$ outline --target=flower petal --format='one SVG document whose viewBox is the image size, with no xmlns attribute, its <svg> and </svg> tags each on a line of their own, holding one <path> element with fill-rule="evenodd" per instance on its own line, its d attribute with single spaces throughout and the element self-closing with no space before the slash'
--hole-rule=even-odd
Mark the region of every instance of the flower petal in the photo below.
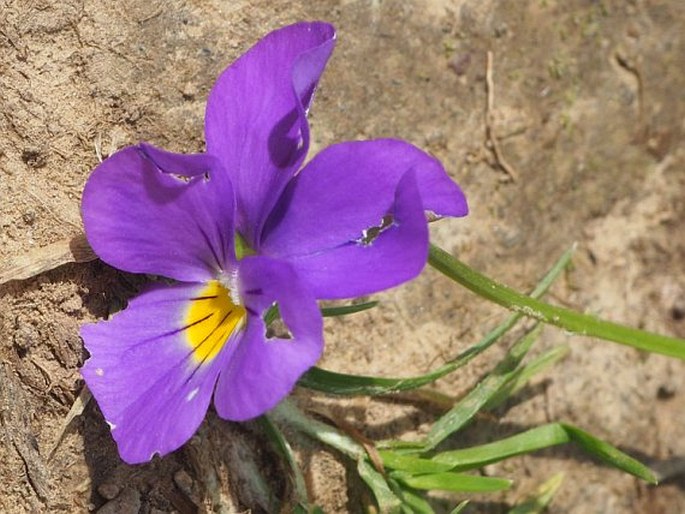
<svg viewBox="0 0 685 514">
<path fill-rule="evenodd" d="M 336 299 L 356 297 L 380 291 L 398 285 L 415 277 L 421 272 L 427 260 L 428 252 L 428 229 L 415 177 L 415 170 L 407 172 L 398 184 L 393 205 L 389 208 L 382 224 L 363 233 L 364 238 L 342 241 L 339 245 L 305 255 L 287 257 L 300 278 L 312 289 L 317 299 Z"/>
<path fill-rule="evenodd" d="M 288 186 L 267 222 L 259 248 L 265 254 L 281 257 L 300 256 L 329 249 L 359 238 L 363 230 L 378 225 L 393 203 L 399 180 L 410 170 L 414 170 L 423 209 L 442 216 L 465 216 L 468 210 L 465 198 L 459 187 L 449 178 L 439 161 L 406 142 L 389 139 L 343 143 L 329 147 L 315 157 Z"/>
<path fill-rule="evenodd" d="M 85 230 L 89 242 L 98 256 L 110 265 L 129 272 L 157 274 L 183 281 L 201 281 L 210 279 L 234 261 L 233 221 L 234 211 L 233 193 L 230 181 L 217 160 L 209 155 L 179 155 L 156 149 L 147 144 L 121 150 L 100 164 L 91 175 L 83 192 L 82 211 Z"/>
<path fill-rule="evenodd" d="M 271 409 L 290 392 L 301 375 L 319 360 L 323 346 L 323 327 L 322 318 L 313 295 L 302 285 L 289 264 L 261 256 L 247 257 L 240 262 L 239 276 L 241 293 L 249 313 L 245 332 L 226 367 L 220 375 L 215 395 L 215 404 L 218 414 L 223 418 L 239 421 L 256 417 Z M 274 303 L 278 304 L 281 316 L 292 335 L 292 339 L 278 338 L 267 338 L 262 313 Z"/>
<path fill-rule="evenodd" d="M 253 248 L 264 221 L 288 180 L 294 175 L 305 156 L 309 146 L 309 132 L 306 116 L 316 85 L 334 46 L 335 32 L 331 25 L 320 22 L 295 24 L 270 33 L 222 73 L 210 93 L 206 107 L 205 126 L 208 153 L 218 157 L 230 175 L 236 191 L 238 216 L 237 229 Z"/>
<path fill-rule="evenodd" d="M 147 462 L 156 454 L 164 455 L 178 448 L 192 436 L 205 416 L 219 372 L 238 340 L 236 328 L 243 323 L 245 312 L 231 302 L 226 290 L 215 282 L 205 284 L 184 284 L 172 286 L 156 286 L 131 301 L 129 307 L 108 321 L 83 326 L 81 332 L 86 347 L 91 354 L 81 371 L 111 428 L 122 459 L 129 463 Z"/>
</svg>

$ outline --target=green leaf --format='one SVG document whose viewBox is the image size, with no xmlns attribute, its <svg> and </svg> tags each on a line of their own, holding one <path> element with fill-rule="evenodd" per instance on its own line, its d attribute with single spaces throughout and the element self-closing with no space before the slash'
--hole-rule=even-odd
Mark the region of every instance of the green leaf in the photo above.
<svg viewBox="0 0 685 514">
<path fill-rule="evenodd" d="M 377 305 L 379 301 L 371 301 L 367 302 L 341 306 L 329 307 L 324 307 L 320 309 L 323 317 L 337 317 L 356 313 L 371 309 Z"/>
<path fill-rule="evenodd" d="M 306 483 L 303 475 L 292 451 L 292 448 L 279 429 L 271 420 L 267 414 L 259 418 L 260 423 L 264 429 L 267 436 L 277 450 L 286 461 L 291 471 L 295 493 L 298 501 L 298 507 L 304 509 L 304 512 L 309 512 L 308 497 Z"/>
<path fill-rule="evenodd" d="M 538 335 L 540 326 L 537 326 L 514 344 L 505 357 L 488 376 L 484 379 L 447 413 L 435 422 L 425 439 L 423 449 L 428 450 L 434 448 L 445 439 L 466 425 L 498 392 L 511 378 Z"/>
<path fill-rule="evenodd" d="M 383 461 L 383 466 L 399 471 L 404 471 L 413 474 L 418 474 L 433 473 L 452 470 L 453 466 L 451 464 L 423 458 L 412 455 L 401 454 L 390 450 L 379 450 L 379 454 Z"/>
<path fill-rule="evenodd" d="M 399 497 L 403 503 L 412 514 L 435 514 L 433 509 L 423 496 L 422 494 L 388 477 L 388 483 L 395 495 Z"/>
<path fill-rule="evenodd" d="M 357 472 L 373 493 L 380 509 L 384 513 L 399 512 L 402 502 L 393 492 L 382 475 L 377 471 L 373 467 L 369 462 L 362 458 L 357 461 Z"/>
<path fill-rule="evenodd" d="M 656 484 L 658 482 L 654 473 L 646 466 L 609 444 L 576 427 L 566 424 L 562 424 L 571 439 L 587 452 L 608 464 L 640 478 L 652 484 Z"/>
<path fill-rule="evenodd" d="M 469 500 L 465 500 L 456 506 L 450 513 L 451 514 L 460 514 L 467 507 L 470 502 Z"/>
<path fill-rule="evenodd" d="M 547 508 L 563 481 L 564 473 L 558 473 L 540 486 L 533 496 L 527 498 L 524 502 L 510 510 L 508 514 L 541 514 Z"/>
<path fill-rule="evenodd" d="M 485 410 L 492 410 L 496 408 L 526 385 L 531 378 L 537 374 L 552 366 L 568 355 L 570 348 L 568 345 L 561 345 L 551 349 L 516 371 L 512 376 L 484 407 Z"/>
<path fill-rule="evenodd" d="M 285 423 L 315 439 L 326 445 L 335 449 L 354 460 L 357 461 L 367 456 L 366 450 L 358 443 L 350 437 L 328 424 L 316 420 L 311 417 L 304 414 L 288 400 L 286 399 L 270 411 L 270 416 L 281 424 Z"/>
<path fill-rule="evenodd" d="M 656 479 L 652 471 L 638 461 L 629 456 L 607 443 L 573 426 L 561 423 L 554 423 L 534 428 L 507 438 L 480 446 L 445 452 L 436 455 L 433 460 L 438 463 L 451 465 L 453 471 L 464 471 L 477 468 L 515 456 L 529 453 L 545 448 L 574 441 L 587 453 L 602 460 L 610 465 L 640 478 L 650 483 L 656 483 Z"/>
<path fill-rule="evenodd" d="M 378 303 L 378 301 L 371 301 L 362 303 L 331 307 L 325 307 L 319 308 L 323 317 L 334 317 L 347 315 L 364 311 L 375 307 Z M 280 317 L 278 305 L 274 303 L 266 312 L 263 317 L 266 326 L 269 326 L 273 322 Z"/>
<path fill-rule="evenodd" d="M 480 468 L 488 464 L 506 459 L 517 455 L 530 453 L 537 450 L 564 443 L 569 442 L 570 438 L 562 425 L 556 423 L 537 427 L 504 439 L 490 443 L 473 447 L 439 453 L 432 459 L 436 462 L 450 465 L 452 470 L 461 471 Z"/>
<path fill-rule="evenodd" d="M 576 334 L 604 339 L 647 351 L 685 359 L 685 340 L 639 330 L 599 319 L 595 317 L 548 304 L 517 292 L 510 288 L 500 284 L 474 270 L 435 245 L 430 245 L 429 264 L 453 280 L 481 296 L 514 311 L 548 324 L 554 325 Z"/>
<path fill-rule="evenodd" d="M 512 481 L 507 479 L 465 474 L 461 473 L 447 472 L 415 476 L 398 472 L 394 472 L 389 475 L 398 480 L 415 489 L 430 490 L 437 490 L 457 492 L 491 492 L 505 490 L 511 487 Z"/>
<path fill-rule="evenodd" d="M 501 324 L 489 333 L 478 343 L 435 370 L 421 376 L 406 378 L 384 378 L 337 373 L 314 367 L 307 372 L 300 380 L 298 385 L 329 394 L 336 395 L 380 395 L 415 389 L 433 382 L 446 375 L 462 367 L 491 346 L 512 328 L 524 316 L 519 313 L 513 313 Z M 570 262 L 573 250 L 571 249 L 563 254 L 531 293 L 531 297 L 538 298 L 544 294 L 567 266 Z"/>
</svg>

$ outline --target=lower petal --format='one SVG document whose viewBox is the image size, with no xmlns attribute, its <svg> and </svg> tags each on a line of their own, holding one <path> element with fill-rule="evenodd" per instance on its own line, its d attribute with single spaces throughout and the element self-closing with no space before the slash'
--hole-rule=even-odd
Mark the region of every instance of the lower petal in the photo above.
<svg viewBox="0 0 685 514">
<path fill-rule="evenodd" d="M 81 333 L 90 355 L 81 371 L 111 429 L 122 459 L 130 464 L 149 461 L 155 454 L 164 455 L 178 448 L 192 436 L 205 416 L 219 371 L 234 348 L 245 316 L 245 310 L 231 301 L 227 290 L 215 282 L 197 285 L 155 286 L 130 302 L 129 307 L 108 321 L 83 326 Z"/>
<path fill-rule="evenodd" d="M 290 266 L 286 263 L 264 257 L 247 257 L 239 263 L 240 293 L 249 314 L 245 332 L 225 368 L 220 374 L 215 395 L 215 404 L 218 414 L 224 418 L 237 421 L 247 420 L 260 415 L 277 405 L 293 388 L 299 377 L 319 360 L 323 347 L 323 325 L 321 315 L 311 291 L 303 286 Z M 289 330 L 291 338 L 268 338 L 261 314 L 273 304 L 277 302 L 282 319 Z"/>
</svg>

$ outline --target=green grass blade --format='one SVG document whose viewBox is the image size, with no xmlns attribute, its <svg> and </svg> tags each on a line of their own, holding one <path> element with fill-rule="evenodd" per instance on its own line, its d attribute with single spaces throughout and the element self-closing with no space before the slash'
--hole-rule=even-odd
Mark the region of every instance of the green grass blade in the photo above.
<svg viewBox="0 0 685 514">
<path fill-rule="evenodd" d="M 641 463 L 611 445 L 572 425 L 562 424 L 563 427 L 569 435 L 570 439 L 576 443 L 588 453 L 598 458 L 608 464 L 644 480 L 649 483 L 653 484 L 657 484 L 657 479 L 653 471 Z"/>
<path fill-rule="evenodd" d="M 573 426 L 560 423 L 554 423 L 534 428 L 507 438 L 487 444 L 474 447 L 440 453 L 432 459 L 438 463 L 451 465 L 453 471 L 463 471 L 479 468 L 483 466 L 522 454 L 526 454 L 549 447 L 570 442 L 575 442 L 587 453 L 602 460 L 608 464 L 651 483 L 656 483 L 656 479 L 652 471 L 638 461 L 629 456 L 607 443 Z"/>
<path fill-rule="evenodd" d="M 371 301 L 362 303 L 331 307 L 325 307 L 319 308 L 323 317 L 334 317 L 352 314 L 364 311 L 375 307 L 378 303 L 378 301 Z M 269 326 L 273 322 L 280 317 L 280 312 L 277 304 L 273 304 L 266 312 L 263 317 L 266 326 Z"/>
<path fill-rule="evenodd" d="M 415 489 L 428 490 L 437 490 L 457 492 L 467 492 L 474 493 L 499 491 L 509 489 L 512 483 L 511 480 L 493 477 L 485 477 L 477 475 L 470 475 L 461 473 L 447 472 L 415 476 L 407 474 L 392 472 L 391 476 L 401 482 Z"/>
<path fill-rule="evenodd" d="M 569 442 L 571 440 L 567 432 L 561 424 L 555 423 L 537 427 L 504 439 L 483 445 L 463 449 L 444 452 L 436 455 L 433 460 L 441 464 L 450 465 L 454 471 L 463 471 L 480 468 L 486 465 L 519 455 L 529 453 L 552 446 Z"/>
<path fill-rule="evenodd" d="M 477 272 L 435 245 L 430 245 L 429 264 L 453 280 L 481 296 L 512 310 L 546 323 L 551 324 L 580 335 L 595 337 L 619 343 L 642 350 L 679 358 L 685 360 L 685 340 L 639 330 L 599 319 L 595 317 L 548 304 L 517 292 L 510 288 L 500 284 Z"/>
<path fill-rule="evenodd" d="M 415 491 L 390 478 L 388 478 L 388 484 L 396 496 L 400 498 L 406 508 L 413 514 L 434 514 L 436 513 L 420 492 Z"/>
<path fill-rule="evenodd" d="M 298 501 L 298 507 L 303 508 L 305 513 L 309 511 L 307 487 L 304 477 L 293 453 L 290 445 L 283 435 L 279 428 L 266 415 L 258 418 L 267 436 L 287 463 L 290 469 L 292 476 L 295 493 Z"/>
<path fill-rule="evenodd" d="M 286 424 L 306 434 L 316 440 L 339 451 L 345 455 L 356 461 L 367 457 L 367 453 L 363 446 L 358 443 L 350 437 L 328 424 L 318 421 L 303 413 L 289 401 L 286 399 L 270 411 L 270 416 L 275 420 L 282 424 Z"/>
<path fill-rule="evenodd" d="M 414 389 L 433 382 L 457 369 L 459 365 L 447 364 L 427 374 L 415 377 L 401 378 L 389 378 L 344 374 L 313 367 L 300 378 L 298 385 L 307 388 L 333 395 L 346 396 L 376 396 Z"/>
<path fill-rule="evenodd" d="M 383 476 L 377 471 L 364 458 L 357 461 L 357 471 L 359 475 L 371 490 L 375 497 L 381 512 L 386 513 L 399 512 L 402 502 L 390 488 Z"/>
<path fill-rule="evenodd" d="M 439 461 L 418 457 L 414 455 L 407 455 L 395 452 L 391 450 L 380 450 L 378 454 L 382 457 L 384 467 L 399 471 L 404 471 L 411 474 L 418 474 L 435 473 L 452 470 L 455 467 L 448 463 L 444 463 Z"/>
<path fill-rule="evenodd" d="M 451 514 L 461 514 L 464 510 L 469 504 L 470 502 L 469 500 L 465 500 L 457 505 L 450 513 Z"/>
<path fill-rule="evenodd" d="M 491 410 L 496 408 L 526 385 L 531 378 L 557 363 L 568 355 L 570 348 L 568 345 L 560 345 L 549 350 L 519 369 L 508 381 L 491 399 L 484 407 L 485 410 Z"/>
<path fill-rule="evenodd" d="M 508 514 L 542 514 L 549 505 L 562 483 L 564 477 L 564 473 L 558 473 L 539 487 L 535 494 L 525 500 L 524 502 L 510 510 Z"/>
<path fill-rule="evenodd" d="M 466 425 L 497 393 L 508 381 L 513 375 L 538 335 L 540 326 L 536 327 L 515 343 L 505 357 L 488 376 L 484 379 L 447 413 L 437 420 L 431 428 L 424 442 L 424 450 L 429 450 L 435 447 L 452 434 Z"/>
<path fill-rule="evenodd" d="M 322 307 L 321 309 L 322 316 L 327 317 L 335 317 L 348 315 L 368 310 L 378 305 L 378 301 L 368 301 L 370 302 L 331 307 Z"/>
</svg>

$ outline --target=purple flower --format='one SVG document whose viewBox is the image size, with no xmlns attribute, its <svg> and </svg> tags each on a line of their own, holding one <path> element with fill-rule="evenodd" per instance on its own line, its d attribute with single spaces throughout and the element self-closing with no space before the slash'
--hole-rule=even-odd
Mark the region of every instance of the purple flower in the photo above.
<svg viewBox="0 0 685 514">
<path fill-rule="evenodd" d="M 300 23 L 270 33 L 220 75 L 207 102 L 205 126 L 207 153 L 194 155 L 176 155 L 145 144 L 120 150 L 95 169 L 84 190 L 82 209 L 87 239 L 103 261 L 128 272 L 161 275 L 176 282 L 152 285 L 109 321 L 85 325 L 81 333 L 91 356 L 81 370 L 112 430 L 123 460 L 135 464 L 175 450 L 191 437 L 203 419 L 213 396 L 218 415 L 229 420 L 249 420 L 272 408 L 289 393 L 300 376 L 320 358 L 323 345 L 322 319 L 315 300 L 353 297 L 379 291 L 415 277 L 426 263 L 428 244 L 425 210 L 443 216 L 463 216 L 468 212 L 464 196 L 436 160 L 407 143 L 391 139 L 344 143 L 327 148 L 300 170 L 308 148 L 309 132 L 306 115 L 320 76 L 333 49 L 336 32 L 327 23 Z M 290 333 L 286 338 L 268 338 L 262 315 L 275 302 Z"/>
</svg>

